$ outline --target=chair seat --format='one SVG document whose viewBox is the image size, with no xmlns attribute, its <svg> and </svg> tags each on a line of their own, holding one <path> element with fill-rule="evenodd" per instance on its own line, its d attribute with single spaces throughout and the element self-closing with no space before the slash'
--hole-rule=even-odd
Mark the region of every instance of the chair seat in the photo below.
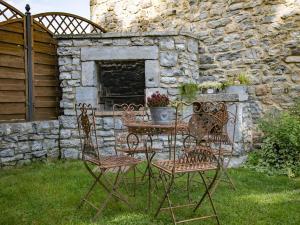
<svg viewBox="0 0 300 225">
<path fill-rule="evenodd" d="M 129 154 L 138 153 L 154 153 L 159 151 L 161 149 L 156 148 L 152 148 L 147 150 L 145 147 L 136 147 L 138 148 L 133 149 L 135 148 L 129 149 L 131 148 L 117 148 L 116 151 L 125 153 Z"/>
<path fill-rule="evenodd" d="M 221 148 L 219 152 L 219 149 L 212 149 L 214 154 L 217 156 L 219 156 L 219 155 L 224 157 L 228 156 L 228 157 L 232 156 L 233 153 L 232 150 L 228 150 Z"/>
<path fill-rule="evenodd" d="M 186 162 L 182 162 L 182 160 L 175 160 L 175 173 L 184 173 L 191 172 L 204 171 L 213 170 L 217 169 L 217 163 L 209 162 L 194 162 L 190 163 Z M 174 161 L 172 160 L 162 160 L 152 163 L 152 164 L 159 169 L 164 171 L 170 174 L 172 174 L 172 170 L 174 165 Z"/>
<path fill-rule="evenodd" d="M 224 157 L 233 155 L 232 154 L 232 150 L 229 150 L 222 148 L 220 150 L 217 148 L 213 148 L 206 146 L 197 146 L 196 148 L 194 147 L 189 147 L 183 148 L 183 152 L 188 153 L 190 153 L 196 150 L 200 150 L 211 151 L 215 156 L 219 156 Z"/>
<path fill-rule="evenodd" d="M 208 135 L 210 136 L 204 140 L 207 141 L 211 143 L 219 143 L 224 144 L 231 145 L 232 143 L 230 139 L 227 134 L 210 134 L 212 135 Z"/>
<path fill-rule="evenodd" d="M 102 169 L 107 169 L 126 166 L 133 166 L 138 164 L 142 162 L 141 160 L 129 156 L 125 156 L 100 156 L 100 159 L 94 158 L 89 157 L 85 159 L 87 161 L 93 163 L 97 165 Z"/>
</svg>

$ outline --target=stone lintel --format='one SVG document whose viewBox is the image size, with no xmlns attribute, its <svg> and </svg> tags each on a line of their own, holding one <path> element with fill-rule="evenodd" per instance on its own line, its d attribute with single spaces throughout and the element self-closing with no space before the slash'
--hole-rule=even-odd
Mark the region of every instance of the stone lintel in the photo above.
<svg viewBox="0 0 300 225">
<path fill-rule="evenodd" d="M 130 47 L 124 46 L 112 46 L 110 47 L 86 47 L 82 48 L 81 53 L 81 58 L 83 61 L 102 60 L 135 60 L 158 59 L 158 51 L 159 51 L 157 46 L 134 46 Z"/>
</svg>

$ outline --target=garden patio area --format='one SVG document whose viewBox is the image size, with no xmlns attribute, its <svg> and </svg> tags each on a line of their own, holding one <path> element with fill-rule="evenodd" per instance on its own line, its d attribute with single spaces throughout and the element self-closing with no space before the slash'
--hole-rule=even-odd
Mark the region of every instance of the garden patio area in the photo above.
<svg viewBox="0 0 300 225">
<path fill-rule="evenodd" d="M 138 186 L 137 194 L 135 199 L 136 209 L 132 210 L 121 204 L 112 201 L 103 213 L 103 217 L 95 222 L 90 221 L 95 212 L 89 206 L 77 211 L 76 207 L 92 180 L 87 174 L 83 164 L 77 161 L 53 161 L 55 162 L 37 163 L 24 167 L 0 171 L 0 224 L 6 225 L 15 224 L 44 224 L 85 225 L 100 224 L 107 225 L 112 224 L 121 225 L 172 224 L 168 213 L 161 213 L 157 219 L 153 219 L 154 212 L 144 213 L 146 189 L 145 185 Z M 236 192 L 232 190 L 225 184 L 221 184 L 213 196 L 222 224 L 231 225 L 296 225 L 300 224 L 300 178 L 292 179 L 282 176 L 269 176 L 246 169 L 230 169 L 230 174 L 234 180 L 237 188 Z M 102 192 L 96 192 L 93 200 L 100 199 Z M 203 220 L 201 224 L 213 224 L 211 220 Z M 198 221 L 190 224 L 200 224 Z M 179 197 L 183 199 L 184 195 Z"/>
</svg>

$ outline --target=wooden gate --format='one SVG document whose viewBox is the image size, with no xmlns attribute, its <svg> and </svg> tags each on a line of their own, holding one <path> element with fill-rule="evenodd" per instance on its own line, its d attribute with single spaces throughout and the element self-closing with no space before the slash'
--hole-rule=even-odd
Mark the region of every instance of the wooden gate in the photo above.
<svg viewBox="0 0 300 225">
<path fill-rule="evenodd" d="M 72 14 L 51 12 L 47 13 L 43 13 L 31 16 L 29 5 L 26 5 L 26 14 L 24 14 L 4 1 L 0 0 L 0 121 L 23 121 L 56 119 L 60 113 L 60 109 L 59 105 L 61 97 L 61 90 L 59 80 L 57 49 L 57 41 L 54 35 L 80 35 L 90 33 L 101 33 L 106 31 L 103 28 L 92 22 L 84 18 Z"/>
<path fill-rule="evenodd" d="M 59 114 L 59 105 L 61 93 L 60 88 L 59 79 L 57 52 L 57 41 L 53 37 L 51 33 L 40 25 L 33 21 L 32 27 L 33 29 L 33 50 L 33 63 L 32 61 L 33 67 L 33 119 L 36 120 L 55 119 Z"/>
<path fill-rule="evenodd" d="M 26 46 L 26 42 L 24 34 L 25 32 L 25 22 L 23 14 L 5 3 L 0 2 L 0 26 L 0 120 L 26 120 L 27 114 L 27 93 L 26 70 L 26 56 L 25 52 Z"/>
</svg>

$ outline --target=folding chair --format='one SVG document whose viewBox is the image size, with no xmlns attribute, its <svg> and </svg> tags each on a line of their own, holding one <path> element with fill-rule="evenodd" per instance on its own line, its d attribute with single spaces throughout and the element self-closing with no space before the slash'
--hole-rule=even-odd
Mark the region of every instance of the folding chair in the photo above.
<svg viewBox="0 0 300 225">
<path fill-rule="evenodd" d="M 203 141 L 207 141 L 210 145 L 211 148 L 220 160 L 221 170 L 218 178 L 212 192 L 215 190 L 220 181 L 226 182 L 235 190 L 235 186 L 232 180 L 227 171 L 230 161 L 233 156 L 234 150 L 234 145 L 236 132 L 237 116 L 237 105 L 229 102 L 230 110 L 227 106 L 225 102 L 199 102 L 194 104 L 194 113 L 196 113 L 200 116 L 210 114 L 214 115 L 216 121 L 216 125 L 211 131 L 208 137 L 205 137 Z M 224 177 L 225 179 L 221 178 Z"/>
<path fill-rule="evenodd" d="M 143 105 L 129 104 L 115 104 L 113 107 L 113 112 L 115 143 L 115 151 L 120 152 L 133 157 L 137 156 L 137 154 L 144 154 L 148 162 L 146 170 L 142 174 L 142 180 L 147 173 L 150 164 L 153 158 L 159 149 L 152 146 L 152 141 L 148 140 L 152 137 L 137 134 L 129 133 L 126 124 L 139 121 L 142 122 L 148 120 L 148 116 L 146 114 L 145 108 Z M 136 174 L 134 169 L 134 179 L 136 179 Z"/>
<path fill-rule="evenodd" d="M 215 218 L 218 225 L 219 223 L 219 219 L 210 193 L 211 189 L 214 185 L 219 173 L 220 169 L 219 159 L 217 157 L 213 152 L 208 142 L 203 143 L 202 140 L 209 136 L 210 132 L 216 127 L 215 115 L 208 113 L 200 117 L 200 115 L 196 113 L 192 113 L 188 122 L 188 127 L 189 133 L 184 137 L 181 151 L 177 151 L 178 133 L 178 124 L 180 123 L 179 116 L 179 109 L 186 103 L 178 103 L 176 107 L 176 116 L 173 135 L 173 142 L 172 147 L 174 148 L 173 155 L 171 160 L 162 160 L 154 162 L 153 164 L 159 171 L 161 180 L 164 187 L 164 194 L 159 204 L 159 206 L 156 212 L 155 217 L 163 210 L 169 210 L 174 224 L 184 223 L 209 218 Z M 197 201 L 174 205 L 173 204 L 171 198 L 172 191 L 177 187 L 174 185 L 175 177 L 184 174 L 189 174 L 187 175 L 199 174 L 202 182 L 196 182 L 200 185 L 203 182 L 205 189 L 201 196 Z M 181 220 L 177 220 L 175 211 L 181 208 L 189 208 L 193 207 L 193 212 L 194 214 L 207 197 L 212 210 L 212 215 L 200 216 Z M 209 180 L 205 179 L 203 172 L 210 171 L 214 174 L 213 179 Z M 166 207 L 162 207 L 167 200 L 168 205 Z M 179 200 L 178 196 L 175 197 Z"/>
<path fill-rule="evenodd" d="M 91 105 L 84 104 L 80 103 L 81 104 L 76 104 L 76 114 L 79 133 L 81 144 L 82 156 L 82 160 L 86 168 L 90 174 L 94 179 L 93 183 L 87 192 L 83 197 L 78 207 L 79 209 L 84 203 L 88 203 L 91 206 L 97 210 L 95 217 L 99 216 L 104 209 L 107 205 L 109 201 L 112 197 L 117 200 L 121 201 L 130 207 L 130 205 L 126 197 L 121 194 L 118 189 L 120 181 L 121 176 L 125 173 L 136 166 L 140 161 L 140 160 L 127 156 L 120 156 L 116 155 L 112 156 L 106 156 L 100 155 L 100 150 L 98 144 L 96 132 L 95 113 Z M 97 206 L 89 200 L 92 192 L 95 188 L 97 184 L 108 194 L 105 199 L 100 206 Z M 105 175 L 109 172 L 115 172 L 115 177 L 111 183 L 110 180 L 112 179 L 105 179 Z"/>
</svg>

